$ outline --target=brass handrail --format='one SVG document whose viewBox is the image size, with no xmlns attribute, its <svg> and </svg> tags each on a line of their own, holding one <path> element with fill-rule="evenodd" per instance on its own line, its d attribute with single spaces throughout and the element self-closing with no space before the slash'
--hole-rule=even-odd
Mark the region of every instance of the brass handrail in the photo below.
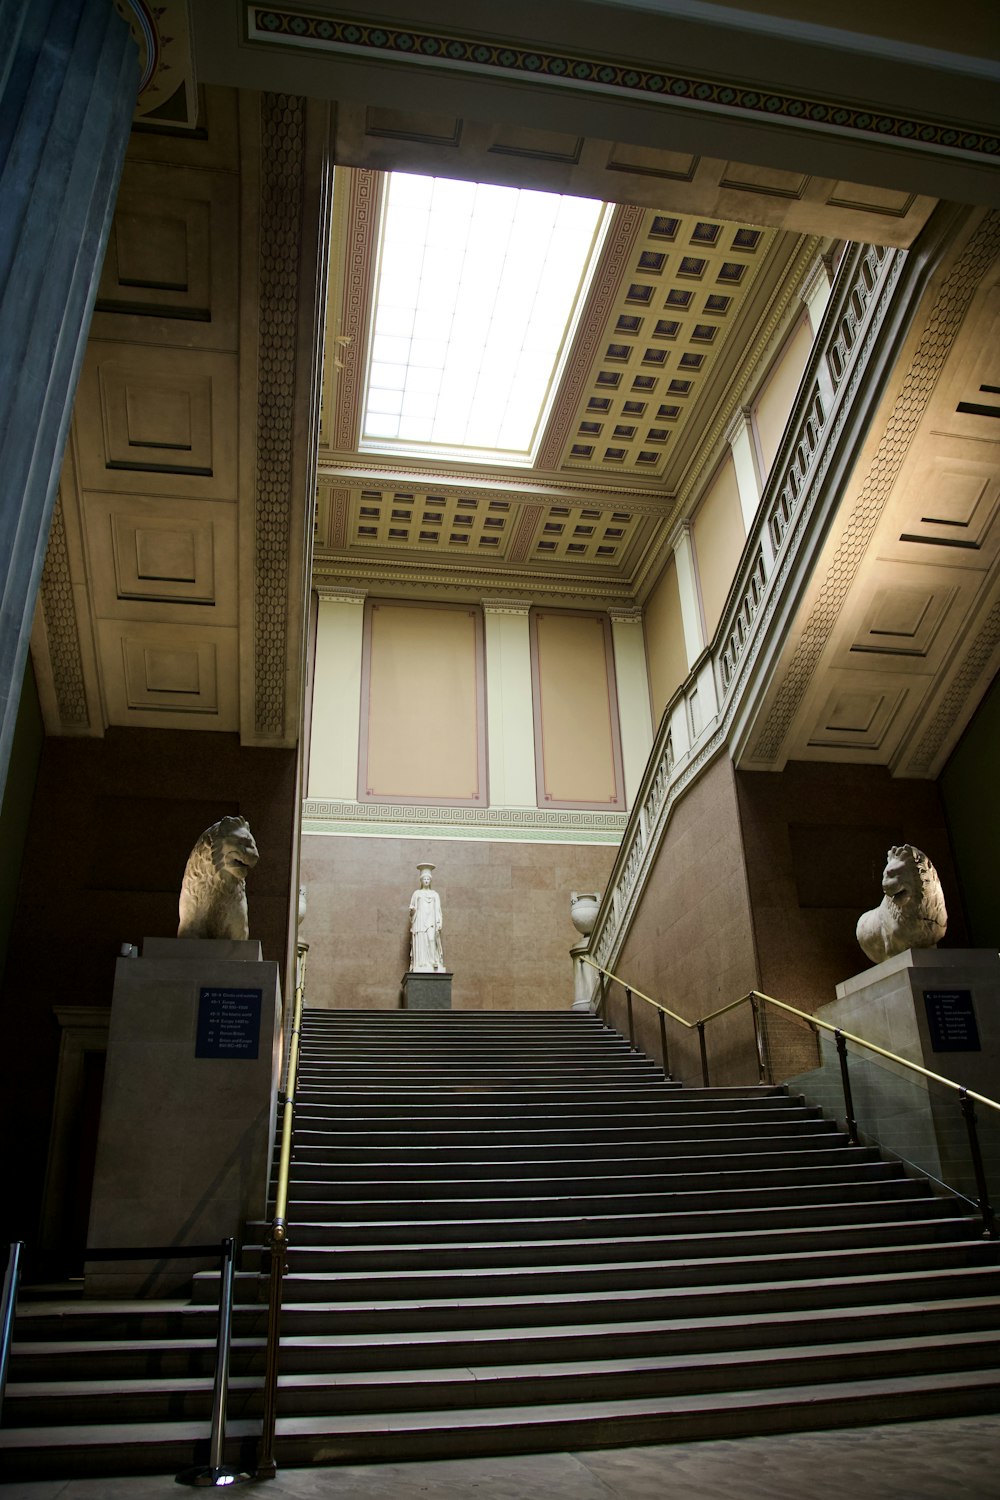
<svg viewBox="0 0 1000 1500">
<path fill-rule="evenodd" d="M 642 999 L 691 1030 L 701 1028 L 708 1022 L 755 999 L 777 1007 L 800 1018 L 813 1028 L 821 1028 L 869 1050 L 910 1070 L 929 1078 L 1000 1112 L 1000 1103 L 877 1045 L 800 1009 L 757 990 L 753 990 L 693 1022 L 680 1016 L 634 987 L 630 986 L 619 976 L 601 966 L 584 954 L 583 961 L 636 997 Z"/>
<path fill-rule="evenodd" d="M 849 1041 L 908 1070 L 956 1091 L 968 1136 L 969 1151 L 984 1235 L 996 1239 L 998 1227 L 992 1204 L 977 1129 L 974 1101 L 1000 1112 L 1000 1102 L 992 1099 L 800 1009 L 755 989 L 693 1022 L 681 1017 L 642 992 L 634 989 L 618 976 L 583 954 L 584 961 L 601 974 L 601 1005 L 605 997 L 604 979 L 609 979 L 623 987 L 626 996 L 630 1042 L 635 1045 L 632 1000 L 637 996 L 658 1010 L 664 1072 L 671 1078 L 664 1017 L 668 1015 L 689 1030 L 698 1030 L 703 1084 L 709 1087 L 709 1069 L 705 1030 L 708 1022 L 747 1003 L 751 1007 L 760 1081 L 764 1081 L 769 1071 L 773 1075 L 765 1034 L 761 1030 L 759 1009 L 761 1004 L 773 1006 L 802 1020 L 816 1033 L 821 1029 L 833 1034 L 836 1044 L 843 1088 L 847 1131 L 851 1144 L 858 1145 L 861 1138 L 854 1110 L 849 1072 L 847 1045 Z"/>
<path fill-rule="evenodd" d="M 275 1209 L 268 1237 L 270 1252 L 270 1276 L 262 1431 L 259 1444 L 256 1477 L 261 1479 L 274 1478 L 277 1472 L 274 1448 L 282 1287 L 287 1251 L 287 1206 L 301 1027 L 308 944 L 298 943 L 296 953 L 296 983 L 284 1094 L 279 1096 L 283 1105 L 281 1147 L 275 1196 Z"/>
</svg>

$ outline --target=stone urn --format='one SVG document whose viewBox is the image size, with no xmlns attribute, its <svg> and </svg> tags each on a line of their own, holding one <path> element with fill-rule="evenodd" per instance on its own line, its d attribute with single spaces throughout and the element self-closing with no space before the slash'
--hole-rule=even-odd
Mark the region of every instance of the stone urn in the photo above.
<svg viewBox="0 0 1000 1500">
<path fill-rule="evenodd" d="M 601 893 L 589 893 L 579 894 L 573 891 L 570 898 L 571 906 L 571 920 L 578 931 L 585 937 L 589 937 L 593 930 L 596 921 L 601 899 Z"/>
</svg>

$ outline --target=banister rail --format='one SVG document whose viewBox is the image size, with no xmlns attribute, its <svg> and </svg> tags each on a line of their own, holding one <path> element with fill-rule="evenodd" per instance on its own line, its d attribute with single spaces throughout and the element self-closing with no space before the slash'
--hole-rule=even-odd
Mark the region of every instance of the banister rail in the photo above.
<svg viewBox="0 0 1000 1500">
<path fill-rule="evenodd" d="M 602 975 L 599 1011 L 606 1000 L 606 980 L 619 985 L 625 991 L 630 1044 L 635 1047 L 635 1032 L 632 1002 L 636 996 L 659 1012 L 660 1035 L 664 1072 L 671 1078 L 665 1021 L 668 1017 L 690 1031 L 698 1031 L 703 1085 L 708 1088 L 710 1081 L 706 1029 L 708 1023 L 745 1005 L 751 1009 L 760 1081 L 774 1081 L 765 1028 L 761 1024 L 761 1007 L 771 1006 L 802 1021 L 814 1032 L 825 1031 L 834 1037 L 839 1059 L 848 1131 L 852 1143 L 857 1145 L 859 1137 L 852 1099 L 847 1050 L 848 1042 L 891 1062 L 906 1070 L 954 1091 L 957 1095 L 968 1136 L 970 1157 L 985 1234 L 997 1238 L 996 1216 L 991 1204 L 979 1139 L 974 1105 L 978 1103 L 1000 1114 L 1000 1102 L 993 1099 L 786 1002 L 756 990 L 751 991 L 695 1020 L 686 1019 L 627 982 L 585 954 L 583 961 Z"/>
<path fill-rule="evenodd" d="M 308 944 L 298 943 L 296 957 L 296 983 L 284 1090 L 279 1099 L 283 1106 L 281 1147 L 275 1195 L 275 1209 L 269 1233 L 270 1267 L 268 1319 L 262 1428 L 258 1451 L 256 1477 L 263 1480 L 276 1477 L 277 1467 L 274 1451 L 282 1289 L 288 1246 L 287 1208 L 301 1029 Z"/>
</svg>

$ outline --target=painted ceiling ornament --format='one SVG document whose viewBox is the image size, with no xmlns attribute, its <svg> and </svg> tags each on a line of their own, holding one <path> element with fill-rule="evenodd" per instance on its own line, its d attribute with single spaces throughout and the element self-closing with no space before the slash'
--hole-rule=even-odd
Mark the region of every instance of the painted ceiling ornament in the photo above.
<svg viewBox="0 0 1000 1500">
<path fill-rule="evenodd" d="M 888 851 L 882 879 L 883 899 L 878 907 L 862 915 L 856 929 L 857 939 L 867 957 L 875 964 L 910 949 L 935 947 L 946 934 L 947 915 L 943 892 L 936 870 L 927 856 L 913 845 L 892 846 Z"/>
</svg>

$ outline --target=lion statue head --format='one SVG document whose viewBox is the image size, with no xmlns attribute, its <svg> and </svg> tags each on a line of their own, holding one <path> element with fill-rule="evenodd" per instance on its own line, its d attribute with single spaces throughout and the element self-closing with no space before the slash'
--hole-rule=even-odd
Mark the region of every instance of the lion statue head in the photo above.
<svg viewBox="0 0 1000 1500">
<path fill-rule="evenodd" d="M 882 879 L 883 899 L 880 906 L 862 915 L 856 929 L 857 940 L 868 958 L 876 964 L 908 949 L 934 947 L 946 935 L 947 915 L 941 884 L 934 867 L 926 854 L 909 844 L 889 848 Z"/>
<path fill-rule="evenodd" d="M 258 850 L 246 820 L 239 816 L 226 816 L 204 831 L 193 848 L 186 865 L 179 901 L 178 937 L 218 938 L 244 940 L 248 937 L 248 912 L 245 891 L 246 875 L 259 861 Z"/>
</svg>

